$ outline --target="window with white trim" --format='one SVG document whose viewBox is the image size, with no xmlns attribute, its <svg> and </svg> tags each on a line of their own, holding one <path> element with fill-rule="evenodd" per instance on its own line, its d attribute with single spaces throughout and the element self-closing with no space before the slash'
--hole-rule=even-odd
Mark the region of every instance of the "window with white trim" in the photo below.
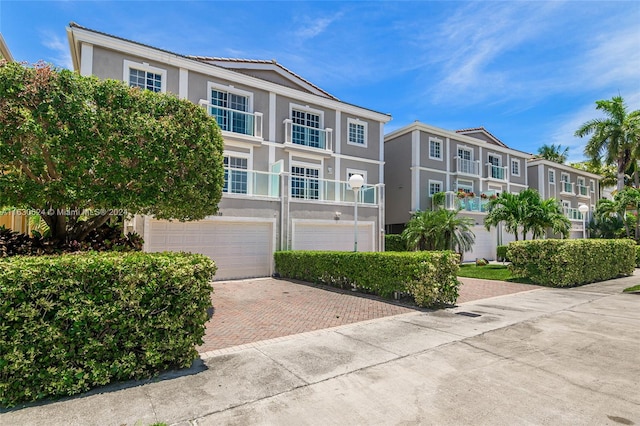
<svg viewBox="0 0 640 426">
<path fill-rule="evenodd" d="M 352 145 L 356 145 L 366 147 L 367 145 L 367 122 L 356 119 L 348 118 L 348 136 L 347 143 Z"/>
<path fill-rule="evenodd" d="M 136 63 L 128 60 L 124 60 L 124 71 L 123 80 L 127 82 L 132 87 L 136 87 L 156 92 L 166 92 L 166 70 L 151 66 L 146 63 Z"/>
<path fill-rule="evenodd" d="M 210 113 L 216 120 L 222 130 L 242 134 L 253 135 L 254 129 L 254 116 L 250 113 L 252 100 L 249 93 L 234 90 L 220 86 L 209 84 L 210 108 Z"/>
<path fill-rule="evenodd" d="M 224 155 L 224 179 L 223 192 L 238 194 L 248 194 L 248 159 L 243 157 L 236 157 L 229 155 Z"/>
<path fill-rule="evenodd" d="M 593 193 L 595 192 L 595 182 L 594 180 L 590 180 L 590 192 Z"/>
<path fill-rule="evenodd" d="M 550 184 L 555 184 L 555 171 L 553 170 L 548 170 L 548 180 Z"/>
<path fill-rule="evenodd" d="M 512 159 L 511 162 L 511 174 L 514 176 L 520 176 L 520 161 L 515 159 Z"/>
<path fill-rule="evenodd" d="M 295 144 L 303 145 L 316 148 L 324 148 L 324 141 L 320 131 L 321 125 L 321 115 L 313 112 L 296 109 L 292 109 L 291 113 L 293 125 L 292 128 L 292 142 Z"/>
<path fill-rule="evenodd" d="M 442 181 L 437 181 L 429 180 L 429 196 L 432 196 L 437 193 L 442 192 L 442 189 L 443 185 Z"/>
<path fill-rule="evenodd" d="M 305 199 L 311 199 L 315 200 L 319 199 L 319 168 L 315 168 L 300 166 L 291 166 L 291 194 L 292 198 Z"/>
<path fill-rule="evenodd" d="M 432 159 L 442 160 L 442 140 L 435 138 L 429 138 L 429 158 Z"/>
<path fill-rule="evenodd" d="M 347 174 L 347 187 L 350 191 L 352 189 L 348 183 L 350 177 L 354 175 L 358 174 L 362 176 L 364 180 L 364 184 L 366 185 L 367 181 L 367 171 L 354 169 L 346 168 Z"/>
<path fill-rule="evenodd" d="M 456 185 L 456 190 L 458 191 L 462 191 L 466 193 L 472 193 L 474 192 L 473 188 L 473 182 L 471 181 L 461 180 L 457 180 Z"/>
<path fill-rule="evenodd" d="M 498 155 L 490 154 L 488 154 L 488 161 L 491 165 L 499 167 L 501 166 L 502 157 Z"/>
</svg>

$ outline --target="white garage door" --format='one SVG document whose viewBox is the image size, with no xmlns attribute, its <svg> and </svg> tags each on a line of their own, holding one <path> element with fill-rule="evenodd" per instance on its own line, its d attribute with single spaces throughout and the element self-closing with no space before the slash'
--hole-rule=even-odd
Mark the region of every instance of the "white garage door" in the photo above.
<svg viewBox="0 0 640 426">
<path fill-rule="evenodd" d="M 495 260 L 496 254 L 497 239 L 496 238 L 496 231 L 493 227 L 489 232 L 482 226 L 473 226 L 471 229 L 475 236 L 475 242 L 471 251 L 464 253 L 463 262 L 474 261 L 478 258 L 483 258 L 489 260 Z"/>
<path fill-rule="evenodd" d="M 215 261 L 218 268 L 215 280 L 271 276 L 274 236 L 273 222 L 238 222 L 218 220 L 205 220 L 193 222 L 174 222 L 151 220 L 148 236 L 147 251 L 153 252 L 168 251 L 183 251 L 207 255 Z"/>
<path fill-rule="evenodd" d="M 354 223 L 346 221 L 341 223 L 316 221 L 299 221 L 293 220 L 293 229 L 292 248 L 295 250 L 318 250 L 341 251 L 353 251 L 354 247 Z M 358 224 L 358 251 L 373 251 L 375 246 L 374 243 L 374 222 L 369 222 L 359 223 Z"/>
</svg>

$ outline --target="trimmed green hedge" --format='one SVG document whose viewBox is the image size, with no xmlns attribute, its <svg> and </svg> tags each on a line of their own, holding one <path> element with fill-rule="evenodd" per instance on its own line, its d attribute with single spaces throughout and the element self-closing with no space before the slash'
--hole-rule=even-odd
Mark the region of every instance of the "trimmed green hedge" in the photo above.
<svg viewBox="0 0 640 426">
<path fill-rule="evenodd" d="M 500 261 L 508 261 L 509 259 L 507 255 L 508 246 L 506 245 L 499 245 L 501 246 L 497 246 L 497 259 Z"/>
<path fill-rule="evenodd" d="M 277 272 L 283 277 L 344 288 L 354 288 L 386 297 L 391 297 L 396 292 L 403 292 L 411 294 L 419 306 L 438 306 L 456 303 L 460 283 L 456 278 L 459 266 L 459 256 L 451 252 L 335 252 L 309 251 L 281 251 L 274 254 Z"/>
<path fill-rule="evenodd" d="M 0 404 L 9 407 L 22 402 L 34 401 L 42 398 L 77 394 L 114 381 L 147 378 L 167 369 L 189 367 L 197 355 L 195 346 L 202 343 L 212 289 L 211 282 L 216 270 L 215 264 L 206 256 L 182 253 L 88 253 L 70 255 L 29 257 L 19 256 L 0 260 Z"/>
<path fill-rule="evenodd" d="M 403 239 L 401 235 L 397 234 L 389 234 L 385 236 L 385 251 L 390 252 L 402 252 L 407 251 L 406 244 L 405 240 Z"/>
<path fill-rule="evenodd" d="M 588 239 L 566 240 L 548 239 L 544 240 L 523 241 L 509 243 L 508 256 L 511 262 L 510 269 L 515 276 L 529 277 L 534 283 L 559 287 L 574 286 L 611 279 L 621 276 L 630 275 L 634 272 L 636 261 L 635 241 L 620 239 Z"/>
</svg>

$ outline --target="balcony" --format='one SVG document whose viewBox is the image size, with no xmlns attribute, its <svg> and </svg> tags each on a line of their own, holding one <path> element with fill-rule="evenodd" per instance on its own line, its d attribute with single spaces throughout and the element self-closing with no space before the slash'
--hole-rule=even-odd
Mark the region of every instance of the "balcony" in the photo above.
<svg viewBox="0 0 640 426">
<path fill-rule="evenodd" d="M 492 198 L 495 198 L 495 191 L 489 191 L 479 196 L 471 196 L 467 195 L 463 196 L 458 192 L 450 192 L 452 191 L 446 193 L 445 202 L 445 208 L 459 210 L 466 212 L 484 213 L 488 211 L 487 205 Z"/>
<path fill-rule="evenodd" d="M 332 152 L 332 134 L 333 130 L 329 128 L 325 129 L 316 128 L 293 123 L 291 119 L 284 119 L 285 131 L 285 144 L 292 146 L 295 146 L 312 149 L 313 151 L 322 150 Z"/>
<path fill-rule="evenodd" d="M 578 190 L 577 195 L 583 197 L 589 197 L 589 189 L 587 186 L 581 185 L 576 185 Z"/>
<path fill-rule="evenodd" d="M 507 181 L 507 175 L 506 166 L 497 166 L 490 163 L 486 163 L 487 169 L 487 178 L 492 179 L 503 181 Z"/>
<path fill-rule="evenodd" d="M 476 160 L 476 161 L 465 159 L 458 156 L 454 157 L 456 161 L 455 165 L 456 165 L 455 173 L 468 175 L 475 176 L 480 176 L 480 162 Z"/>
<path fill-rule="evenodd" d="M 348 182 L 328 180 L 301 176 L 290 176 L 291 201 L 304 200 L 314 200 L 327 202 L 354 203 L 354 192 L 349 185 Z M 377 189 L 375 185 L 369 185 L 365 184 L 358 193 L 358 203 L 368 205 L 377 205 Z"/>
<path fill-rule="evenodd" d="M 232 194 L 251 197 L 258 197 L 279 198 L 280 194 L 280 175 L 276 173 L 263 172 L 250 170 L 224 167 L 224 179 L 223 194 Z"/>
<path fill-rule="evenodd" d="M 259 112 L 251 113 L 213 105 L 202 99 L 199 104 L 207 109 L 208 113 L 215 118 L 218 125 L 223 132 L 263 139 L 263 114 Z"/>
<path fill-rule="evenodd" d="M 571 182 L 568 182 L 565 181 L 561 182 L 561 192 L 564 193 L 570 194 L 574 194 L 573 185 L 575 185 Z"/>
<path fill-rule="evenodd" d="M 569 219 L 575 221 L 582 221 L 583 219 L 583 214 L 578 210 L 580 209 L 576 208 L 564 207 L 563 210 L 565 216 Z"/>
</svg>

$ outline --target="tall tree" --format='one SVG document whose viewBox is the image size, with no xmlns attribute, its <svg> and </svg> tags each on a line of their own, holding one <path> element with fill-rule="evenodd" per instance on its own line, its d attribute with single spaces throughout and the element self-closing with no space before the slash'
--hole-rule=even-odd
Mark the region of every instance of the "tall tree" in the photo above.
<svg viewBox="0 0 640 426">
<path fill-rule="evenodd" d="M 492 227 L 498 227 L 499 223 L 503 223 L 506 231 L 515 235 L 515 241 L 519 241 L 519 228 L 523 225 L 524 211 L 524 205 L 518 194 L 506 192 L 502 192 L 497 198 L 490 200 L 487 206 L 488 212 L 484 222 L 487 231 Z M 522 236 L 526 239 L 526 233 Z"/>
<path fill-rule="evenodd" d="M 601 162 L 587 161 L 582 162 L 570 163 L 571 167 L 581 170 L 596 174 L 601 176 L 599 183 L 599 190 L 598 199 L 602 198 L 602 189 L 608 187 L 614 187 L 617 183 L 617 176 L 616 167 L 612 165 L 603 165 Z"/>
<path fill-rule="evenodd" d="M 104 224 L 112 214 L 150 214 L 162 219 L 195 220 L 215 213 L 222 194 L 223 175 L 222 138 L 214 119 L 208 116 L 205 110 L 190 102 L 173 96 L 130 88 L 121 82 L 81 76 L 68 70 L 58 71 L 43 63 L 29 68 L 16 63 L 0 63 L 0 164 L 4 171 L 0 175 L 0 205 L 36 210 L 49 227 L 54 240 L 82 241 L 90 231 Z"/>
<path fill-rule="evenodd" d="M 555 143 L 550 145 L 544 144 L 538 148 L 538 156 L 547 160 L 562 164 L 566 162 L 568 155 L 569 148 L 565 147 L 563 150 L 561 145 L 559 143 L 556 147 Z"/>
<path fill-rule="evenodd" d="M 631 162 L 636 160 L 640 154 L 640 109 L 629 113 L 622 96 L 616 96 L 609 100 L 602 100 L 596 101 L 596 109 L 603 112 L 605 117 L 590 120 L 583 124 L 574 134 L 579 137 L 592 135 L 585 148 L 585 155 L 590 159 L 597 162 L 604 161 L 606 165 L 613 164 L 617 165 L 617 188 L 620 192 L 624 187 L 624 181 L 625 171 L 629 166 Z"/>
</svg>

